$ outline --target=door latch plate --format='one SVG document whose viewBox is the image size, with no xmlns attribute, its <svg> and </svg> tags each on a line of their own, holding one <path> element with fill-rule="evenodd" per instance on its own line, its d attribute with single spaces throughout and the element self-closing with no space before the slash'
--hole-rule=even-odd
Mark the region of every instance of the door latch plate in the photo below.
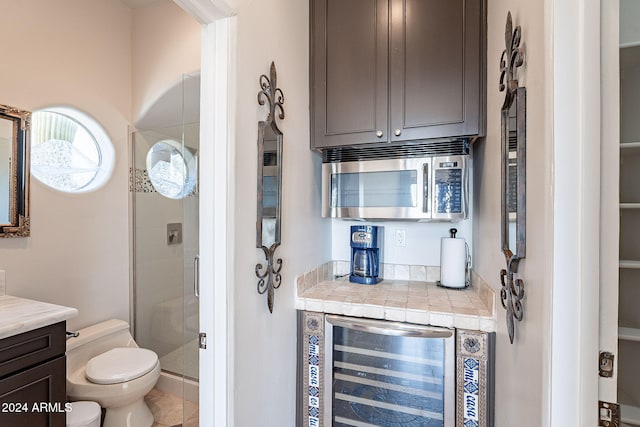
<svg viewBox="0 0 640 427">
<path fill-rule="evenodd" d="M 199 348 L 202 349 L 206 349 L 207 347 L 207 337 L 206 333 L 199 333 Z"/>
<path fill-rule="evenodd" d="M 599 354 L 599 377 L 609 378 L 613 377 L 614 365 L 614 361 L 615 355 L 609 352 L 603 351 Z"/>
<path fill-rule="evenodd" d="M 619 404 L 601 401 L 599 401 L 599 422 L 598 426 L 607 427 L 619 427 L 621 422 L 620 417 L 620 408 Z"/>
</svg>

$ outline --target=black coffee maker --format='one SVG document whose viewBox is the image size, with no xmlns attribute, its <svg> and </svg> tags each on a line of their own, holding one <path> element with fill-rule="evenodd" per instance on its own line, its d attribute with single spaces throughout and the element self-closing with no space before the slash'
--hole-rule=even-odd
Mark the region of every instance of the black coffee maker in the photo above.
<svg viewBox="0 0 640 427">
<path fill-rule="evenodd" d="M 351 226 L 351 236 L 350 240 L 351 252 L 351 270 L 349 280 L 352 282 L 364 284 L 375 284 L 381 281 L 380 272 L 381 241 L 383 234 L 383 227 L 366 225 L 360 225 L 356 226 Z"/>
</svg>

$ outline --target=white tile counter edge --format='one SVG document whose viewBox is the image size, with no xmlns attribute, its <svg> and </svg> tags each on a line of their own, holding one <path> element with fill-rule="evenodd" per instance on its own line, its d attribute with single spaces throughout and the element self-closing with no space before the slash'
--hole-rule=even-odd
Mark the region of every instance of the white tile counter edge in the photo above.
<svg viewBox="0 0 640 427">
<path fill-rule="evenodd" d="M 304 298 L 299 297 L 296 301 L 296 309 L 355 317 L 364 317 L 368 318 L 435 326 L 492 332 L 496 332 L 496 321 L 495 317 L 489 317 L 422 310 L 396 308 L 369 304 L 360 304 Z"/>
<path fill-rule="evenodd" d="M 5 295 L 0 295 L 0 339 L 5 338 L 67 320 L 78 315 L 78 310 L 74 308 L 16 297 Z"/>
</svg>

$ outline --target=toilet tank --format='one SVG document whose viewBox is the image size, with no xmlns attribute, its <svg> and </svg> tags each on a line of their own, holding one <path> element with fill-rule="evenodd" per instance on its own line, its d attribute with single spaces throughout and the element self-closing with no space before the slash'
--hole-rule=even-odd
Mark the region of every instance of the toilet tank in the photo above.
<svg viewBox="0 0 640 427">
<path fill-rule="evenodd" d="M 67 369 L 69 373 L 73 371 L 79 366 L 84 366 L 88 360 L 111 349 L 118 347 L 138 347 L 131 335 L 129 329 L 129 324 L 124 321 L 116 319 L 112 319 L 78 330 L 78 336 L 67 339 L 66 345 Z"/>
</svg>

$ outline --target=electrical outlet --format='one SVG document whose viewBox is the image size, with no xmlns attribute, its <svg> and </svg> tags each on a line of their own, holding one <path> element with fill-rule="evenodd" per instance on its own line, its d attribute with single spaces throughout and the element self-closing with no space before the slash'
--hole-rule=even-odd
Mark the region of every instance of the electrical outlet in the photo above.
<svg viewBox="0 0 640 427">
<path fill-rule="evenodd" d="M 395 236 L 395 246 L 398 247 L 405 247 L 406 245 L 406 230 L 404 229 L 396 229 Z"/>
</svg>

